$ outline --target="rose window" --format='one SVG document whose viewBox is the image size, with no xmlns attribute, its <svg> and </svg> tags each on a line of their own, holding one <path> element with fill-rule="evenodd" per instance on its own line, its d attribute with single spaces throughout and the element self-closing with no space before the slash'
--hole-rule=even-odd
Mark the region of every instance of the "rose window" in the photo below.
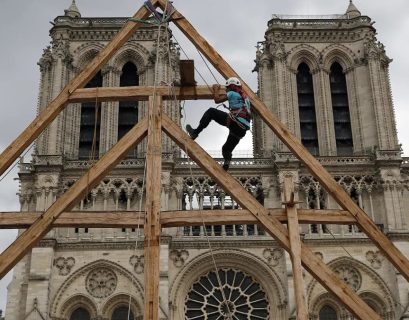
<svg viewBox="0 0 409 320">
<path fill-rule="evenodd" d="M 348 266 L 340 266 L 335 269 L 335 272 L 338 276 L 341 279 L 355 291 L 357 291 L 360 289 L 362 280 L 361 279 L 360 273 L 355 268 Z"/>
<path fill-rule="evenodd" d="M 250 276 L 241 271 L 230 269 L 219 269 L 218 274 L 219 274 L 220 284 L 215 271 L 211 271 L 207 274 L 199 278 L 191 287 L 185 301 L 185 319 L 206 320 L 255 320 L 262 319 L 264 320 L 269 318 L 269 311 L 267 297 L 260 284 L 258 283 Z"/>
<path fill-rule="evenodd" d="M 94 270 L 89 273 L 86 279 L 86 287 L 88 292 L 94 297 L 99 298 L 103 298 L 108 296 L 113 293 L 117 286 L 117 278 L 114 272 L 106 268 L 100 268 L 95 270 Z"/>
</svg>

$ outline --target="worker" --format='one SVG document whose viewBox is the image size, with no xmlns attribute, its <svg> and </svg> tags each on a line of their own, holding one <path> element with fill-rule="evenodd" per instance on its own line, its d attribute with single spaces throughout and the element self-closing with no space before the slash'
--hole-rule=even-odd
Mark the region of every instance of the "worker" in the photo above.
<svg viewBox="0 0 409 320">
<path fill-rule="evenodd" d="M 209 124 L 213 120 L 219 124 L 228 128 L 229 130 L 229 134 L 225 143 L 222 148 L 222 153 L 224 160 L 223 169 L 227 171 L 229 167 L 234 149 L 250 128 L 250 100 L 244 92 L 242 88 L 240 80 L 235 77 L 232 77 L 226 80 L 226 94 L 220 94 L 220 85 L 217 84 L 213 85 L 214 101 L 219 104 L 228 100 L 228 108 L 223 104 L 230 112 L 228 113 L 222 111 L 215 108 L 209 108 L 203 115 L 197 128 L 193 129 L 189 123 L 186 127 L 186 131 L 194 141 L 198 136 Z"/>
</svg>

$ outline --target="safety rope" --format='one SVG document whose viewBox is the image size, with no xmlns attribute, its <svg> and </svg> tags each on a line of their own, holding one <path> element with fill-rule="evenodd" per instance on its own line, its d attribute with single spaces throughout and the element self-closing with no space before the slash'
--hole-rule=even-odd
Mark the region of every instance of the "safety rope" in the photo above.
<svg viewBox="0 0 409 320">
<path fill-rule="evenodd" d="M 238 120 L 227 106 L 223 103 L 224 104 L 219 104 L 216 108 L 216 109 L 221 105 L 225 108 L 229 110 L 229 116 L 241 129 L 248 130 L 252 133 L 253 133 L 251 128 L 252 127 L 248 128 Z M 218 84 L 220 84 L 208 64 L 206 60 L 198 49 L 196 48 L 197 51 L 204 63 L 208 70 L 211 74 L 217 83 Z M 174 39 L 176 43 L 180 48 L 186 58 L 190 60 L 190 59 L 186 52 L 177 40 L 174 34 L 171 35 Z M 197 68 L 198 67 L 194 66 L 195 71 L 197 72 L 200 77 L 205 83 L 208 88 L 212 91 L 213 90 L 210 86 Z"/>
<path fill-rule="evenodd" d="M 219 289 L 222 295 L 224 304 L 226 305 L 228 313 L 227 316 L 227 320 L 232 320 L 232 315 L 229 304 L 227 300 L 219 274 L 219 269 L 217 265 L 213 250 L 208 233 L 206 227 L 203 215 L 202 208 L 199 207 L 200 216 L 202 221 L 202 226 L 206 239 L 209 249 L 218 283 Z M 177 105 L 177 99 L 174 86 L 174 82 L 172 81 L 169 83 L 163 83 L 169 85 L 169 90 L 172 94 L 175 105 Z M 184 101 L 181 107 L 184 114 L 183 121 L 183 128 L 187 124 L 185 123 L 186 119 L 186 112 L 184 106 Z M 189 168 L 190 176 L 192 183 L 194 182 L 192 166 L 189 160 Z M 167 38 L 168 47 L 169 65 L 171 68 L 170 49 L 170 40 L 171 39 Z M 187 58 L 188 58 L 186 53 L 181 46 L 177 41 L 173 34 L 173 37 Z M 210 87 L 195 66 L 195 69 L 206 84 L 210 89 Z M 188 156 L 186 143 L 184 146 L 186 155 Z M 217 83 L 217 80 L 212 73 L 213 76 Z M 165 34 L 169 35 L 169 31 Z M 208 68 L 211 72 L 209 66 Z M 200 203 L 200 201 L 197 202 Z"/>
<path fill-rule="evenodd" d="M 15 163 L 1 176 L 0 181 L 0 182 L 4 180 L 18 164 L 21 163 L 21 159 L 23 159 L 32 148 L 33 148 L 34 144 L 33 142 L 28 148 L 20 158 L 19 160 L 15 161 Z"/>
<path fill-rule="evenodd" d="M 213 250 L 207 230 L 204 219 L 203 215 L 203 211 L 201 207 L 199 206 L 199 212 L 202 222 L 203 231 L 207 242 L 214 267 L 217 280 L 219 286 L 219 290 L 220 290 L 223 298 L 223 302 L 224 302 L 227 308 L 228 313 L 227 318 L 227 320 L 232 320 L 232 315 L 229 304 L 225 295 L 219 274 L 219 269 L 218 267 L 215 259 Z M 193 172 L 192 169 L 192 165 L 190 161 L 188 161 L 189 167 L 190 178 L 192 182 L 193 184 L 194 182 Z M 182 111 L 184 115 L 183 119 L 183 127 L 185 127 L 186 112 L 183 103 L 182 107 Z M 187 147 L 186 142 L 184 145 L 185 149 L 184 151 L 187 157 L 189 157 L 187 150 Z M 201 201 L 198 201 L 200 205 Z"/>
<path fill-rule="evenodd" d="M 141 190 L 139 196 L 139 208 L 137 218 L 138 223 L 137 226 L 137 230 L 135 244 L 133 254 L 135 256 L 137 252 L 138 244 L 138 242 L 141 237 L 141 229 L 142 223 L 140 223 L 141 219 L 142 211 L 142 203 L 144 192 L 145 186 L 146 172 L 147 162 L 145 158 L 144 169 L 142 179 L 142 185 Z M 135 283 L 134 281 L 134 277 L 132 277 L 132 278 L 129 289 L 129 296 L 128 309 L 127 320 L 130 320 L 131 306 L 132 299 L 132 295 L 131 293 Z"/>
</svg>

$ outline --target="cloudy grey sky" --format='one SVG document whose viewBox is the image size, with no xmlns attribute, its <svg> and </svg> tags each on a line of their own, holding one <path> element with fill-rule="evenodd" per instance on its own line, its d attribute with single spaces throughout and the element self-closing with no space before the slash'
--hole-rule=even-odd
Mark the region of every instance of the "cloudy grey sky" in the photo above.
<svg viewBox="0 0 409 320">
<path fill-rule="evenodd" d="M 48 32 L 51 26 L 49 22 L 59 15 L 70 5 L 71 0 L 0 0 L 0 109 L 0 151 L 4 150 L 31 121 L 35 115 L 37 102 L 39 78 L 39 70 L 36 64 L 41 56 L 42 50 L 50 43 Z M 348 6 L 349 0 L 289 0 L 285 1 L 263 0 L 250 1 L 246 0 L 175 0 L 174 4 L 233 67 L 252 88 L 256 90 L 256 74 L 251 73 L 254 63 L 256 42 L 263 40 L 266 25 L 272 14 L 310 15 L 343 14 Z M 404 154 L 409 156 L 409 111 L 407 107 L 409 102 L 408 81 L 409 61 L 408 57 L 409 21 L 407 15 L 409 4 L 408 0 L 353 0 L 364 16 L 368 15 L 376 22 L 375 26 L 378 31 L 378 38 L 386 47 L 387 54 L 394 60 L 390 67 L 392 87 L 400 142 L 403 144 Z M 76 0 L 83 17 L 110 16 L 130 17 L 143 4 L 143 0 Z M 15 170 L 0 182 L 0 211 L 19 210 L 19 204 L 16 195 L 18 184 L 14 179 L 17 175 Z M 180 34 L 176 33 L 177 38 L 190 57 L 194 59 L 207 81 L 212 82 L 210 74 L 200 62 L 200 57 Z M 204 134 L 198 140 L 207 150 L 219 150 L 225 139 L 224 134 L 213 136 L 208 140 Z M 0 250 L 4 250 L 14 238 L 17 231 L 0 231 Z M 197 117 L 208 105 L 199 107 L 188 105 L 186 123 L 197 121 Z M 0 309 L 5 309 L 6 288 L 11 278 L 10 274 L 0 281 Z M 248 135 L 238 146 L 238 150 L 251 150 L 251 136 Z M 196 79 L 200 82 L 198 75 Z"/>
</svg>

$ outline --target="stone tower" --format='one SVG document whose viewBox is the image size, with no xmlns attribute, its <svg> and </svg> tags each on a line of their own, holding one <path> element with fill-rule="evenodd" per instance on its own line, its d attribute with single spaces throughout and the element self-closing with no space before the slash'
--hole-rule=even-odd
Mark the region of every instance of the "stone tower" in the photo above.
<svg viewBox="0 0 409 320">
<path fill-rule="evenodd" d="M 255 55 L 260 95 L 267 105 L 302 141 L 352 197 L 403 252 L 409 255 L 408 207 L 409 167 L 406 159 L 401 158 L 396 132 L 388 73 L 389 58 L 375 36 L 376 32 L 369 17 L 363 16 L 351 1 L 344 15 L 311 17 L 273 16 Z M 160 289 L 160 319 L 223 319 L 230 311 L 236 319 L 295 319 L 295 310 L 291 261 L 279 245 L 257 225 L 218 225 L 164 229 L 161 242 Z M 143 236 L 137 228 L 113 229 L 64 228 L 52 230 L 14 269 L 14 277 L 8 289 L 7 320 L 35 319 L 70 320 L 107 319 L 142 319 L 144 277 Z M 21 211 L 44 211 L 73 184 L 95 160 L 109 150 L 124 133 L 146 114 L 146 103 L 100 103 L 96 99 L 95 103 L 70 104 L 37 141 L 33 161 L 19 166 Z M 354 226 L 313 224 L 301 226 L 303 240 L 385 320 L 409 317 L 405 308 L 409 286 L 360 230 Z M 318 209 L 339 209 L 338 205 L 300 163 L 256 116 L 253 127 L 254 158 L 234 159 L 229 172 L 266 208 L 280 208 L 282 204 L 282 178 L 289 174 L 293 176 L 301 208 Z M 83 18 L 74 0 L 63 16 L 57 17 L 51 30 L 52 45 L 45 49 L 39 63 L 41 74 L 39 110 L 45 107 L 78 72 L 84 68 L 125 22 L 126 18 Z M 86 87 L 141 85 L 154 85 L 154 80 L 168 83 L 178 78 L 179 54 L 166 31 L 155 26 L 146 26 L 137 31 L 134 36 L 89 83 Z M 163 210 L 238 209 L 238 204 L 200 169 L 175 152 L 173 144 L 166 138 L 164 144 L 161 201 Z M 142 143 L 75 207 L 76 211 L 139 211 L 144 205 L 145 180 L 144 175 L 146 143 Z M 347 310 L 306 272 L 305 277 L 307 302 L 311 319 L 353 319 Z M 165 112 L 180 124 L 179 102 L 165 104 Z"/>
</svg>

